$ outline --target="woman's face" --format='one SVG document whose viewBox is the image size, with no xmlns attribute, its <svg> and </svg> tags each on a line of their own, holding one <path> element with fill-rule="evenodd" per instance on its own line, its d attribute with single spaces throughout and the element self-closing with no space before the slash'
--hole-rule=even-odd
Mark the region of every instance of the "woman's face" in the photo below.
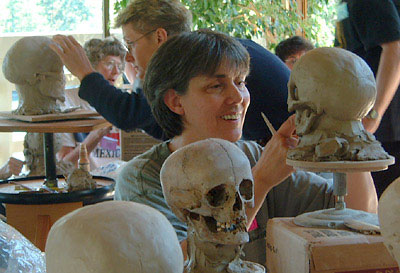
<svg viewBox="0 0 400 273">
<path fill-rule="evenodd" d="M 116 81 L 122 72 L 123 64 L 122 66 L 122 61 L 121 57 L 109 55 L 104 58 L 99 62 L 95 68 L 98 72 L 102 74 L 107 81 L 112 85 L 115 85 Z"/>
<path fill-rule="evenodd" d="M 188 143 L 212 137 L 224 139 L 234 142 L 240 139 L 245 115 L 250 102 L 250 96 L 245 84 L 245 79 L 246 75 L 234 75 L 231 68 L 223 63 L 213 76 L 206 76 L 204 75 L 195 77 L 190 80 L 187 92 L 184 96 L 179 96 L 183 111 L 182 118 L 184 125 L 184 129 L 182 135 Z"/>
</svg>

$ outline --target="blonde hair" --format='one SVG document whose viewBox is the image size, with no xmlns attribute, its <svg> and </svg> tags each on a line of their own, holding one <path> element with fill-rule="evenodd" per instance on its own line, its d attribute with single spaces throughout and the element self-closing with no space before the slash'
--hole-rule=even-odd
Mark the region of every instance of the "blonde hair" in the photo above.
<svg viewBox="0 0 400 273">
<path fill-rule="evenodd" d="M 120 27 L 124 25 L 131 24 L 136 31 L 144 33 L 160 28 L 164 28 L 170 36 L 185 32 L 190 31 L 192 26 L 192 16 L 189 10 L 178 0 L 131 0 L 126 8 L 121 11 L 118 15 L 115 22 L 115 27 Z"/>
</svg>

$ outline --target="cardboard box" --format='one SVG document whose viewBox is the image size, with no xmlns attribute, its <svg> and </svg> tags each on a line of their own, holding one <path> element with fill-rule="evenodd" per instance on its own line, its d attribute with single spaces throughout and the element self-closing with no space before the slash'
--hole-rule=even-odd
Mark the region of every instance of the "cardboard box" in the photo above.
<svg viewBox="0 0 400 273">
<path fill-rule="evenodd" d="M 383 238 L 379 235 L 366 235 L 346 230 L 339 230 L 315 228 L 308 228 L 296 226 L 293 222 L 293 218 L 276 218 L 268 220 L 267 231 L 267 263 L 268 273 L 352 273 L 356 272 L 363 273 L 398 273 L 400 272 L 396 262 L 389 253 L 383 243 Z"/>
<path fill-rule="evenodd" d="M 139 130 L 138 131 L 126 132 L 121 130 L 120 138 L 121 144 L 121 160 L 128 161 L 134 157 L 146 151 L 155 145 L 161 142 L 161 141 L 154 138 Z"/>
</svg>

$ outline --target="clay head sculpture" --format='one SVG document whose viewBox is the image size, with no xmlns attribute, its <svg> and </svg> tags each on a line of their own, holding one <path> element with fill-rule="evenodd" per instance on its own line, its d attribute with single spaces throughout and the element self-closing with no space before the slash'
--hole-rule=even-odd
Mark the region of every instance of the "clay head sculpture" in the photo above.
<svg viewBox="0 0 400 273">
<path fill-rule="evenodd" d="M 46 267 L 48 273 L 61 273 L 74 272 L 87 273 L 91 272 L 104 273 L 114 272 L 119 273 L 133 272 L 144 273 L 152 273 L 156 272 L 167 273 L 183 273 L 183 255 L 175 231 L 165 216 L 156 210 L 146 205 L 125 201 L 108 201 L 84 207 L 74 211 L 60 218 L 52 227 L 49 233 L 46 244 Z"/>
<path fill-rule="evenodd" d="M 260 265 L 240 260 L 241 246 L 249 240 L 246 228 L 247 222 L 245 211 L 245 206 L 253 206 L 254 198 L 254 187 L 250 164 L 246 156 L 237 146 L 226 140 L 212 138 L 190 144 L 176 151 L 164 162 L 160 174 L 164 196 L 171 209 L 179 219 L 188 224 L 188 249 L 189 261 L 186 268 L 187 272 L 264 272 Z"/>
<path fill-rule="evenodd" d="M 296 131 L 300 138 L 299 145 L 288 153 L 288 159 L 311 161 L 329 161 L 348 160 L 357 161 L 384 159 L 389 158 L 373 135 L 364 130 L 360 119 L 366 116 L 374 104 L 376 96 L 376 86 L 374 76 L 367 64 L 358 56 L 346 50 L 338 48 L 317 48 L 305 53 L 293 67 L 288 85 L 289 92 L 288 99 L 288 111 L 296 111 Z"/>
<path fill-rule="evenodd" d="M 65 80 L 63 70 L 63 65 L 60 59 L 54 51 L 50 49 L 49 44 L 53 42 L 50 38 L 37 36 L 25 37 L 17 41 L 7 52 L 3 62 L 2 69 L 6 79 L 15 84 L 19 97 L 19 103 L 18 107 L 13 113 L 23 115 L 33 115 L 54 113 L 59 110 L 56 100 L 64 101 L 64 92 Z"/>
<path fill-rule="evenodd" d="M 379 200 L 378 213 L 381 233 L 384 239 L 384 244 L 400 266 L 400 177 L 393 182 L 389 185 L 383 193 Z"/>
</svg>

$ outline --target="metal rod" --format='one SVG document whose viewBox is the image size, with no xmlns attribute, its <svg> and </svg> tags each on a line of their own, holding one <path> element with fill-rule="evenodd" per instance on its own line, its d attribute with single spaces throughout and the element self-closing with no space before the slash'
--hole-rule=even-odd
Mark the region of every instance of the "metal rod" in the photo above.
<svg viewBox="0 0 400 273">
<path fill-rule="evenodd" d="M 43 133 L 44 135 L 43 142 L 44 146 L 44 150 L 45 172 L 45 176 L 46 176 L 44 184 L 48 187 L 50 188 L 55 187 L 57 187 L 56 163 L 55 161 L 54 146 L 53 133 Z"/>
<path fill-rule="evenodd" d="M 334 185 L 333 194 L 338 197 L 335 205 L 335 209 L 338 210 L 343 210 L 347 207 L 345 203 L 344 198 L 347 194 L 347 188 L 346 173 L 333 173 L 333 179 Z"/>
</svg>

